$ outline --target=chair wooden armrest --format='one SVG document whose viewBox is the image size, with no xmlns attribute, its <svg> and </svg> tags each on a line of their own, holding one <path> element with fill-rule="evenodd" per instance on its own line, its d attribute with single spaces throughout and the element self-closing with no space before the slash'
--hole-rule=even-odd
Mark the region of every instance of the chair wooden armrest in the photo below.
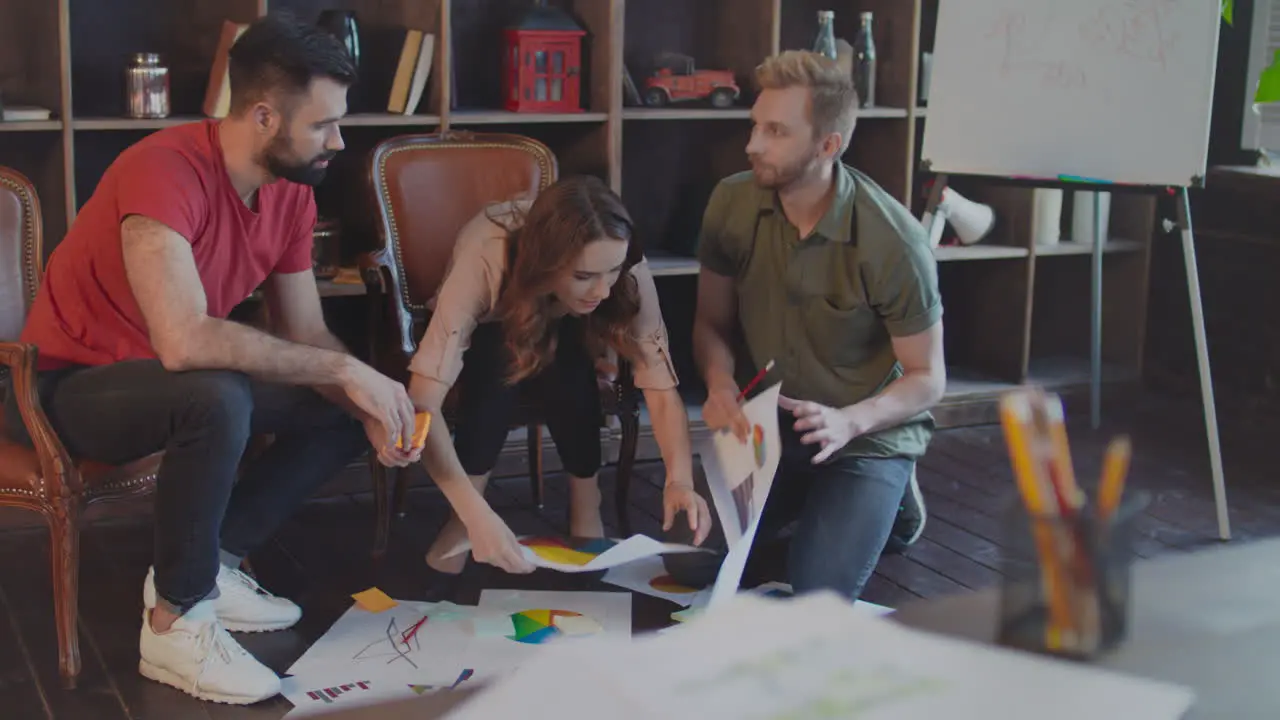
<svg viewBox="0 0 1280 720">
<path fill-rule="evenodd" d="M 0 342 L 0 363 L 9 369 L 10 379 L 10 390 L 14 395 L 23 423 L 38 457 L 47 495 L 50 499 L 82 494 L 83 489 L 80 478 L 64 446 L 52 428 L 42 407 L 36 388 L 35 364 L 38 352 L 34 345 L 12 342 Z"/>
</svg>

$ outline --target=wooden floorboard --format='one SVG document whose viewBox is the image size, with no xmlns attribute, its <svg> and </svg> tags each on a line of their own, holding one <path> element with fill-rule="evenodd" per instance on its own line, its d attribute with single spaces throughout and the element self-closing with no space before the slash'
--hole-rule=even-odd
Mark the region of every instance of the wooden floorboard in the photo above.
<svg viewBox="0 0 1280 720">
<path fill-rule="evenodd" d="M 0 529 L 0 718 L 64 720 L 263 720 L 283 717 L 291 707 L 281 697 L 249 708 L 199 703 L 179 691 L 144 680 L 137 672 L 137 642 L 141 611 L 141 583 L 151 559 L 153 539 L 145 502 L 128 511 L 112 511 L 86 529 L 82 540 L 81 647 L 84 669 L 78 690 L 63 690 L 59 684 L 46 533 L 38 527 Z M 389 551 L 380 561 L 371 560 L 374 507 L 370 493 L 343 491 L 308 502 L 250 562 L 261 582 L 272 591 L 294 598 L 305 608 L 302 622 L 286 632 L 239 636 L 244 646 L 280 674 L 351 605 L 351 594 L 375 585 L 398 597 L 476 602 L 483 588 L 602 589 L 599 573 L 569 575 L 542 570 L 514 577 L 472 562 L 459 577 L 444 578 L 428 572 L 422 559 L 447 514 L 447 506 L 436 489 L 415 483 L 393 525 Z M 910 600 L 992 586 L 1000 581 L 1005 534 L 1005 508 L 1017 497 L 999 426 L 952 428 L 938 433 L 918 472 L 930 516 L 921 539 L 902 554 L 884 556 L 865 588 L 863 600 L 893 607 Z M 1115 432 L 1128 432 L 1135 442 L 1130 486 L 1150 494 L 1151 503 L 1135 521 L 1135 555 L 1146 558 L 1218 544 L 1203 421 L 1197 403 L 1145 395 L 1138 403 L 1106 409 L 1103 428 L 1095 432 L 1077 417 L 1070 424 L 1075 469 L 1087 486 L 1097 474 L 1106 443 Z M 1223 418 L 1223 446 L 1235 543 L 1280 534 L 1280 487 L 1271 468 L 1276 427 L 1262 428 Z M 543 508 L 536 508 L 527 474 L 493 480 L 486 496 L 516 533 L 563 533 L 567 528 L 567 479 L 558 474 L 546 477 Z M 635 532 L 661 535 L 664 466 L 651 461 L 636 465 L 627 512 Z M 632 625 L 638 633 L 664 626 L 677 606 L 648 596 L 635 596 Z M 748 570 L 752 579 L 784 578 L 785 542 L 763 546 Z M 619 525 L 613 502 L 614 475 L 607 468 L 601 478 L 606 529 L 615 533 Z M 350 489 L 369 487 L 357 478 Z"/>
</svg>

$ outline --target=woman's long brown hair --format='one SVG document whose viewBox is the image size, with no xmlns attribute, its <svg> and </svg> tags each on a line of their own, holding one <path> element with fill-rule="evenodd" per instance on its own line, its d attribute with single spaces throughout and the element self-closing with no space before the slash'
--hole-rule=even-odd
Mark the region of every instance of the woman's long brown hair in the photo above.
<svg viewBox="0 0 1280 720">
<path fill-rule="evenodd" d="M 559 275 L 573 267 L 586 244 L 608 237 L 629 244 L 623 269 L 608 297 L 585 319 L 585 346 L 595 354 L 612 347 L 622 358 L 637 359 L 639 347 L 629 328 L 640 308 L 637 283 L 629 270 L 642 259 L 642 251 L 634 237 L 632 220 L 620 198 L 597 177 L 584 175 L 562 178 L 538 195 L 521 221 L 508 225 L 507 270 L 494 314 L 501 323 L 512 362 L 507 380 L 511 384 L 536 374 L 554 359 L 556 332 L 552 315 L 553 287 Z"/>
</svg>

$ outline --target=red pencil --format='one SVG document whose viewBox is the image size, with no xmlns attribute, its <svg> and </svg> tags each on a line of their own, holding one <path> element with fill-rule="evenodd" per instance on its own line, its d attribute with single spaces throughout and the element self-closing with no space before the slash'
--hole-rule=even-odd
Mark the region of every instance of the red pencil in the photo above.
<svg viewBox="0 0 1280 720">
<path fill-rule="evenodd" d="M 425 616 L 402 634 L 402 644 L 408 644 L 409 640 L 414 637 L 422 625 L 426 623 L 429 617 Z"/>
<path fill-rule="evenodd" d="M 740 392 L 737 399 L 740 401 L 744 399 L 749 391 L 757 385 L 774 366 L 774 361 L 770 360 L 763 369 L 759 371 L 755 377 Z"/>
</svg>

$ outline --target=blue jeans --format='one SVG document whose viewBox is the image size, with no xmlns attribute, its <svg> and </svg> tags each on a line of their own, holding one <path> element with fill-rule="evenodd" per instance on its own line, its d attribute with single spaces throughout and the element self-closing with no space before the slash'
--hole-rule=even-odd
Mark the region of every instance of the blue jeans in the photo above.
<svg viewBox="0 0 1280 720">
<path fill-rule="evenodd" d="M 761 517 L 752 551 L 773 540 L 794 520 L 796 525 L 790 541 L 787 564 L 788 580 L 797 594 L 824 589 L 832 590 L 853 601 L 858 598 L 884 550 L 916 461 L 909 458 L 840 457 L 818 466 L 811 463 L 816 447 L 803 445 L 792 427 L 795 418 L 785 414 L 779 418 L 784 451 Z M 663 556 L 666 569 L 676 581 L 697 587 L 713 583 L 723 557 L 723 550 L 715 554 L 676 554 Z M 682 514 L 665 535 L 668 542 L 691 542 L 692 534 Z M 725 547 L 722 533 L 717 527 L 704 545 L 720 550 Z M 705 479 L 699 472 L 694 485 L 703 498 L 710 498 Z"/>
<path fill-rule="evenodd" d="M 323 484 L 369 448 L 361 424 L 347 412 L 307 387 L 262 382 L 232 371 L 167 372 L 157 360 L 140 360 L 42 373 L 36 382 L 43 406 L 54 428 L 72 456 L 118 465 L 162 450 L 166 451 L 158 472 L 155 502 L 155 584 L 159 597 L 180 614 L 215 591 L 220 556 L 244 557 L 266 542 L 289 516 Z M 242 468 L 241 459 L 251 435 L 274 434 L 270 447 Z M 6 427 L 18 442 L 30 443 L 12 398 L 5 405 Z"/>
</svg>

